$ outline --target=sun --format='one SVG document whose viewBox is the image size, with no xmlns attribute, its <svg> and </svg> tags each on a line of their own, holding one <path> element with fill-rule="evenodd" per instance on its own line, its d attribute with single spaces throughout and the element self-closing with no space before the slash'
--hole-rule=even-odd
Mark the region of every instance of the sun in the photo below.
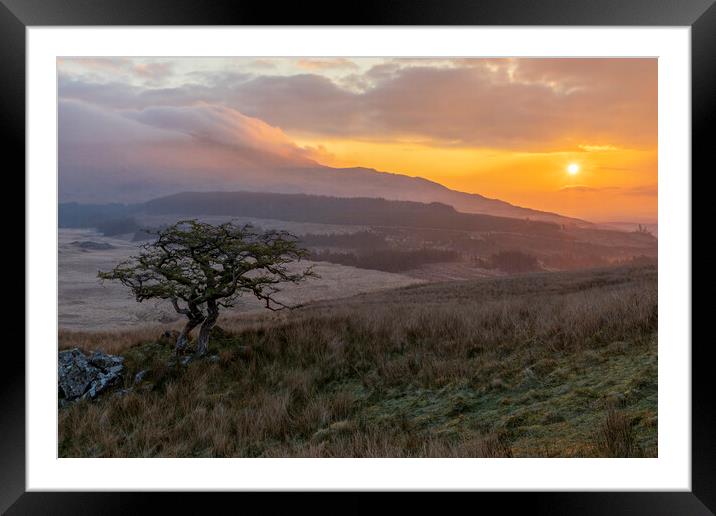
<svg viewBox="0 0 716 516">
<path fill-rule="evenodd" d="M 574 175 L 578 174 L 580 170 L 580 166 L 576 163 L 572 163 L 568 164 L 567 169 L 568 174 L 573 175 Z"/>
</svg>

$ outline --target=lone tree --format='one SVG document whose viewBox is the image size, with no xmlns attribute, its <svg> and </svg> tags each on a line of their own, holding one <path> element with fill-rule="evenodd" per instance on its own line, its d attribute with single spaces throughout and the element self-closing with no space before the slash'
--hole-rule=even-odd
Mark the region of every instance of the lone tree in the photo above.
<svg viewBox="0 0 716 516">
<path fill-rule="evenodd" d="M 296 237 L 284 231 L 257 232 L 251 225 L 240 226 L 233 223 L 214 225 L 186 219 L 162 230 L 150 232 L 158 236 L 155 241 L 142 245 L 143 252 L 116 266 L 112 271 L 97 273 L 102 280 L 115 280 L 130 288 L 138 302 L 150 299 L 165 299 L 170 301 L 177 312 L 187 317 L 187 322 L 176 341 L 175 353 L 179 354 L 186 348 L 193 329 L 201 325 L 196 348 L 197 355 L 203 355 L 207 352 L 210 333 L 216 323 L 220 307 L 231 307 L 240 296 L 248 292 L 266 304 L 266 309 L 275 310 L 298 307 L 287 305 L 275 298 L 282 283 L 297 283 L 315 275 L 311 267 L 292 273 L 286 265 L 308 256 L 308 251 L 298 246 Z"/>
</svg>

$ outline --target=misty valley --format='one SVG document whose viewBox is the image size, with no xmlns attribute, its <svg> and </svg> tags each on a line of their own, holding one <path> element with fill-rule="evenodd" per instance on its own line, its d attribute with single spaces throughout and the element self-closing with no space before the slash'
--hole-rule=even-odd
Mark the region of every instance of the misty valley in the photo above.
<svg viewBox="0 0 716 516">
<path fill-rule="evenodd" d="M 341 198 L 300 194 L 277 194 L 245 192 L 208 192 L 179 194 L 134 205 L 82 205 L 71 203 L 59 205 L 60 228 L 92 227 L 105 236 L 121 236 L 137 242 L 152 237 L 147 231 L 184 218 L 196 217 L 209 221 L 239 220 L 259 226 L 293 228 L 303 242 L 311 251 L 311 259 L 390 272 L 406 272 L 433 263 L 470 263 L 477 269 L 492 269 L 503 273 L 584 268 L 636 262 L 649 263 L 656 260 L 657 239 L 642 225 L 632 231 L 607 229 L 583 221 L 547 222 L 459 212 L 445 204 L 365 198 Z"/>
</svg>

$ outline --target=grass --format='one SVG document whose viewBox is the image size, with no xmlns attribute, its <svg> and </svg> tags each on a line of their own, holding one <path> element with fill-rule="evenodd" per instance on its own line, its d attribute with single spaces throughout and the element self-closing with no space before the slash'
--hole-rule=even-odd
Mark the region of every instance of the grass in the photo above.
<svg viewBox="0 0 716 516">
<path fill-rule="evenodd" d="M 82 401 L 59 410 L 59 455 L 65 457 L 607 457 L 617 456 L 650 457 L 657 456 L 657 279 L 655 266 L 562 273 L 540 273 L 506 278 L 421 285 L 314 304 L 293 312 L 222 319 L 209 347 L 219 360 L 193 362 L 181 369 L 166 367 L 172 344 L 159 341 L 160 327 L 145 327 L 134 332 L 60 333 L 60 345 L 124 354 L 128 371 L 124 386 L 133 390 L 123 395 L 108 394 L 96 402 Z M 151 369 L 143 383 L 132 386 L 135 372 Z"/>
</svg>

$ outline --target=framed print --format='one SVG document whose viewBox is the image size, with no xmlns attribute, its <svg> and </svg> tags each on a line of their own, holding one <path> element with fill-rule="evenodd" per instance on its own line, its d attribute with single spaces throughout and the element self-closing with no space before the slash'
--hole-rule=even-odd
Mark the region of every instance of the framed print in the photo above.
<svg viewBox="0 0 716 516">
<path fill-rule="evenodd" d="M 9 153 L 25 173 L 25 349 L 7 347 L 7 363 L 19 364 L 3 377 L 2 508 L 10 514 L 40 513 L 50 503 L 59 513 L 134 511 L 167 491 L 229 492 L 236 497 L 255 491 L 471 491 L 484 500 L 543 513 L 710 514 L 714 510 L 713 423 L 705 346 L 692 338 L 692 169 L 706 164 L 706 127 L 713 109 L 716 8 L 708 1 L 666 2 L 655 8 L 647 2 L 395 2 L 364 6 L 345 19 L 303 11 L 218 3 L 2 2 L 3 99 Z M 186 512 L 206 505 L 205 498 L 182 495 L 172 499 Z M 353 493 L 357 508 L 371 503 Z"/>
</svg>

